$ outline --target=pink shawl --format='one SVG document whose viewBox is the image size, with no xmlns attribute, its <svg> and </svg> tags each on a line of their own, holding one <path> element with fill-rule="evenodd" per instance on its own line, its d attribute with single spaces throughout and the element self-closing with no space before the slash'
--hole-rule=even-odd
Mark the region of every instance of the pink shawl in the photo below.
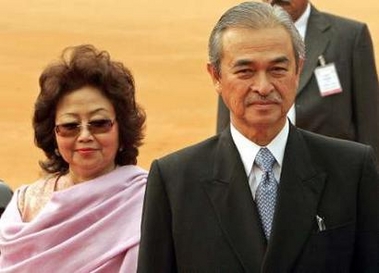
<svg viewBox="0 0 379 273">
<path fill-rule="evenodd" d="M 6 272 L 29 273 L 33 272 L 46 273 L 53 273 L 124 272 L 131 273 L 136 271 L 137 259 L 140 236 L 140 227 L 143 199 L 147 175 L 146 171 L 136 166 L 122 166 L 107 174 L 90 181 L 78 184 L 62 191 L 54 192 L 52 198 L 34 219 L 27 223 L 22 222 L 17 205 L 17 196 L 22 187 L 16 191 L 11 202 L 4 213 L 0 221 L 0 272 Z"/>
</svg>

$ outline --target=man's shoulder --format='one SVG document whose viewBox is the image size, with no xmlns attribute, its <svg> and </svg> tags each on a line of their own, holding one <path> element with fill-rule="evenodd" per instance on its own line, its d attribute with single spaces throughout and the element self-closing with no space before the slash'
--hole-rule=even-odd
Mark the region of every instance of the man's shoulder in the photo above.
<svg viewBox="0 0 379 273">
<path fill-rule="evenodd" d="M 13 191 L 4 181 L 0 180 L 0 208 L 5 208 L 8 203 L 11 199 L 13 194 Z"/>
<path fill-rule="evenodd" d="M 378 162 L 375 157 L 374 150 L 368 145 L 348 140 L 339 139 L 321 135 L 300 129 L 298 129 L 299 138 L 292 138 L 292 147 L 296 147 L 292 149 L 292 153 L 302 151 L 299 155 L 304 155 L 310 160 L 304 160 L 316 169 L 326 173 L 330 177 L 340 177 L 344 172 L 344 176 L 354 178 L 360 177 L 363 171 L 366 173 L 370 173 L 376 177 L 379 170 L 377 168 Z M 299 141 L 305 145 L 297 144 L 293 141 Z M 301 160 L 295 159 L 298 162 L 302 162 Z"/>
<path fill-rule="evenodd" d="M 303 137 L 313 142 L 320 143 L 337 147 L 342 146 L 342 147 L 347 146 L 351 148 L 354 147 L 361 149 L 365 147 L 367 147 L 367 145 L 353 141 L 349 140 L 346 140 L 316 133 L 311 131 L 299 128 L 296 128 L 298 132 L 303 135 Z"/>
<path fill-rule="evenodd" d="M 185 147 L 179 149 L 168 154 L 163 156 L 164 157 L 159 158 L 160 161 L 175 161 L 181 159 L 189 159 L 194 157 L 198 158 L 202 158 L 206 156 L 210 155 L 217 145 L 220 139 L 220 135 L 216 135 L 200 141 L 196 143 L 191 144 Z"/>
<path fill-rule="evenodd" d="M 360 28 L 366 25 L 367 24 L 363 22 L 356 19 L 350 18 L 335 14 L 329 13 L 330 12 L 320 11 L 314 8 L 314 12 L 310 15 L 317 16 L 321 16 L 331 24 L 337 26 L 343 26 L 349 28 Z"/>
<path fill-rule="evenodd" d="M 370 146 L 360 143 L 348 140 L 340 139 L 319 134 L 308 131 L 302 129 L 298 129 L 298 131 L 302 136 L 310 151 L 314 154 L 320 156 L 324 155 L 326 157 L 336 158 L 338 156 L 342 157 L 337 159 L 359 158 L 366 156 L 368 152 L 372 149 Z"/>
<path fill-rule="evenodd" d="M 5 193 L 11 193 L 13 192 L 11 188 L 2 180 L 0 180 L 0 192 Z"/>
</svg>

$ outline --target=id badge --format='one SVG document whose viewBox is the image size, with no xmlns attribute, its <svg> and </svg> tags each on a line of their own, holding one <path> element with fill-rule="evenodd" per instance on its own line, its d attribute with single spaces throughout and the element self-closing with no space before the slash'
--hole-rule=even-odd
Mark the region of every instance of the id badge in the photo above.
<svg viewBox="0 0 379 273">
<path fill-rule="evenodd" d="M 314 72 L 316 77 L 317 82 L 321 96 L 328 96 L 334 94 L 340 93 L 343 91 L 340 83 L 336 68 L 334 63 L 326 64 L 325 65 L 325 61 L 321 55 L 319 58 L 321 66 L 317 67 Z"/>
</svg>

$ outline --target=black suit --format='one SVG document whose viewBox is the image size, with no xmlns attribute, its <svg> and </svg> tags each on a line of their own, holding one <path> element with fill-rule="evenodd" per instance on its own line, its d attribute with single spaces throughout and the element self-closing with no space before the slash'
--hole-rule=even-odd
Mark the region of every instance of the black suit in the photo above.
<svg viewBox="0 0 379 273">
<path fill-rule="evenodd" d="M 13 191 L 11 189 L 8 185 L 3 182 L 5 181 L 0 180 L 0 217 L 5 210 L 13 195 Z"/>
<path fill-rule="evenodd" d="M 359 142 L 371 145 L 374 149 L 376 155 L 379 159 L 379 114 L 378 110 L 379 100 L 379 89 L 372 42 L 367 25 L 359 22 L 320 12 L 312 6 L 307 28 L 305 40 L 306 48 L 306 58 L 300 78 L 299 86 L 296 98 L 296 126 L 308 130 L 325 135 Z M 321 54 L 328 63 L 335 63 L 338 75 L 343 89 L 342 93 L 321 97 L 314 73 L 315 68 L 320 65 L 318 58 Z M 217 132 L 222 131 L 230 122 L 229 111 L 220 98 L 217 116 Z"/>
<path fill-rule="evenodd" d="M 194 272 L 198 273 L 225 272 L 229 273 L 246 272 L 379 272 L 379 180 L 371 148 L 357 143 L 333 139 L 300 130 L 291 125 L 284 156 L 277 205 L 270 242 L 266 244 L 258 214 L 248 183 L 247 176 L 229 130 L 198 144 L 154 161 L 149 175 L 144 207 L 138 273 L 147 273 Z M 323 216 L 327 229 L 319 233 L 315 215 Z"/>
</svg>

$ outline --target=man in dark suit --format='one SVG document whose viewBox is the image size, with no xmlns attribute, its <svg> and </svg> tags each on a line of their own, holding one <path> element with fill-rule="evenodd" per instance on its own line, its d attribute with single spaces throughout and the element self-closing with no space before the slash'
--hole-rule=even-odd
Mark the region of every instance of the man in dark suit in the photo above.
<svg viewBox="0 0 379 273">
<path fill-rule="evenodd" d="M 13 191 L 11 189 L 4 181 L 0 180 L 0 216 L 1 216 L 11 199 L 13 195 Z"/>
<path fill-rule="evenodd" d="M 370 145 L 374 148 L 377 158 L 379 158 L 379 114 L 378 110 L 379 98 L 378 80 L 372 43 L 369 31 L 366 24 L 319 11 L 306 0 L 263 0 L 283 7 L 291 16 L 301 35 L 305 38 L 306 56 L 294 106 L 288 114 L 297 127 L 325 135 L 359 142 Z M 318 85 L 315 70 L 322 69 L 323 62 L 328 66 L 334 65 L 341 88 L 337 91 L 343 92 L 323 92 Z M 217 119 L 217 133 L 221 131 L 230 124 L 229 111 L 219 96 Z"/>
<path fill-rule="evenodd" d="M 216 90 L 224 100 L 231 113 L 231 125 L 220 134 L 154 161 L 150 170 L 144 204 L 138 268 L 138 273 L 164 273 L 181 272 L 185 273 L 290 272 L 310 273 L 315 272 L 379 272 L 379 179 L 372 148 L 359 143 L 335 139 L 298 129 L 287 120 L 287 113 L 294 101 L 304 57 L 304 45 L 289 16 L 281 8 L 258 2 L 245 2 L 228 10 L 220 19 L 212 31 L 209 42 L 209 60 L 208 69 Z"/>
</svg>

